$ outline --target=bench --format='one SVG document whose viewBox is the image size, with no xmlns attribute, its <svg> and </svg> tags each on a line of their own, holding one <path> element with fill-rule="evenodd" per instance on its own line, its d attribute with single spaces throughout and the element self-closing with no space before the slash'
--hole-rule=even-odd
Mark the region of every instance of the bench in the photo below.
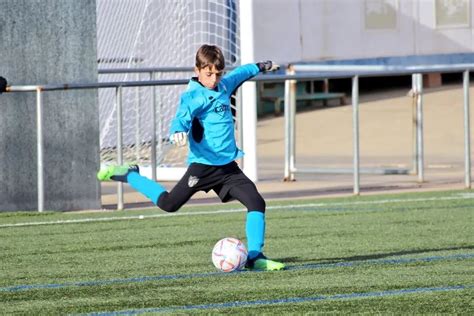
<svg viewBox="0 0 474 316">
<path fill-rule="evenodd" d="M 327 80 L 324 80 L 323 88 L 323 92 L 315 92 L 314 81 L 306 82 L 297 82 L 296 102 L 301 101 L 322 101 L 324 106 L 328 106 L 328 101 L 333 100 L 339 100 L 340 105 L 346 105 L 346 97 L 345 93 L 329 92 Z M 265 84 L 260 86 L 260 100 L 273 103 L 273 110 L 275 115 L 278 115 L 282 113 L 284 105 L 284 86 L 279 84 Z"/>
<path fill-rule="evenodd" d="M 339 100 L 341 106 L 346 104 L 346 97 L 345 93 L 336 93 L 322 92 L 320 93 L 312 93 L 296 94 L 296 101 L 323 101 L 323 105 L 327 107 L 327 102 L 330 100 Z M 268 101 L 274 103 L 274 107 L 275 115 L 281 114 L 282 110 L 284 106 L 284 97 L 274 96 L 266 96 L 264 95 L 259 98 L 263 101 Z"/>
</svg>

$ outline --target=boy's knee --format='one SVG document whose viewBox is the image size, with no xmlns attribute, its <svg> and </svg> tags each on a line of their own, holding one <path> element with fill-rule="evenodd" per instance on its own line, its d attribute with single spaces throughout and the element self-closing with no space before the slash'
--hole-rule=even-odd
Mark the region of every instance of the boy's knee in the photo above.
<svg viewBox="0 0 474 316">
<path fill-rule="evenodd" d="M 156 204 L 159 208 L 166 212 L 173 213 L 171 212 L 175 212 L 179 209 L 179 205 L 176 205 L 172 200 L 168 198 L 169 193 L 167 192 L 163 192 L 165 193 L 161 194 Z"/>
<path fill-rule="evenodd" d="M 266 203 L 264 199 L 260 196 L 255 198 L 247 206 L 248 210 L 251 211 L 257 211 L 263 213 L 265 213 L 266 205 Z"/>
<path fill-rule="evenodd" d="M 159 202 L 158 207 L 164 211 L 169 213 L 176 212 L 179 208 L 174 205 L 171 203 L 160 203 Z"/>
</svg>

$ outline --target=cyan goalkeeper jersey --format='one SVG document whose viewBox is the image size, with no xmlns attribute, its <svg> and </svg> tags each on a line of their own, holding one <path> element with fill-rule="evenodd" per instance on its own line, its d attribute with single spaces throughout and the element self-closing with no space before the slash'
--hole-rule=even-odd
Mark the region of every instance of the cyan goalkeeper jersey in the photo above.
<svg viewBox="0 0 474 316">
<path fill-rule="evenodd" d="M 189 140 L 189 148 L 188 163 L 200 163 L 208 165 L 224 165 L 229 163 L 238 158 L 242 157 L 244 153 L 237 147 L 235 139 L 233 118 L 231 113 L 230 100 L 231 95 L 237 87 L 247 80 L 259 73 L 259 67 L 255 64 L 248 64 L 236 68 L 224 76 L 213 91 L 201 85 L 195 78 L 191 79 L 186 90 L 181 96 L 179 107 L 171 124 L 170 135 L 179 132 L 187 132 Z"/>
</svg>

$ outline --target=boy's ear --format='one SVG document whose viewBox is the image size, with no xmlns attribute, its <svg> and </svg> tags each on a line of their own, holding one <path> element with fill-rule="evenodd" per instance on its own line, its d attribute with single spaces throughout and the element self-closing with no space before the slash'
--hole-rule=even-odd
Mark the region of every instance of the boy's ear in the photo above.
<svg viewBox="0 0 474 316">
<path fill-rule="evenodd" d="M 199 68 L 198 67 L 194 67 L 194 71 L 197 77 L 198 75 L 199 77 Z"/>
</svg>

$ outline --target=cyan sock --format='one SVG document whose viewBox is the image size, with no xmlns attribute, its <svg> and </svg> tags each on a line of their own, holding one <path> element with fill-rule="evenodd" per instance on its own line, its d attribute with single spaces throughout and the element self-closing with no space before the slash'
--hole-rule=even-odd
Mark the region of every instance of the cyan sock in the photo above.
<svg viewBox="0 0 474 316">
<path fill-rule="evenodd" d="M 159 198 L 162 193 L 166 191 L 164 187 L 158 183 L 143 176 L 136 172 L 130 172 L 127 177 L 128 183 L 136 190 L 144 195 L 152 201 L 153 203 L 157 204 Z"/>
<path fill-rule="evenodd" d="M 265 213 L 258 211 L 250 211 L 247 213 L 246 226 L 246 231 L 248 246 L 248 258 L 253 259 L 262 253 L 262 249 L 264 245 L 265 231 Z"/>
</svg>

